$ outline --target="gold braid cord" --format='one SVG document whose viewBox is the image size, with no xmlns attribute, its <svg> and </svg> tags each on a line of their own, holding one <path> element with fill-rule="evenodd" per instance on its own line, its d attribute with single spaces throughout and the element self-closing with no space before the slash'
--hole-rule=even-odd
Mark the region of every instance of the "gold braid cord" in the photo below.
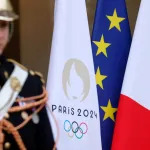
<svg viewBox="0 0 150 150">
<path fill-rule="evenodd" d="M 15 106 L 11 107 L 8 111 L 9 113 L 13 113 L 22 111 L 37 107 L 36 108 L 35 111 L 25 119 L 22 123 L 15 127 L 11 122 L 5 119 L 2 119 L 0 122 L 0 150 L 3 150 L 4 136 L 3 130 L 7 132 L 12 134 L 20 150 L 27 150 L 20 135 L 18 130 L 25 126 L 32 118 L 33 114 L 40 112 L 43 107 L 44 107 L 46 103 L 48 98 L 48 94 L 45 88 L 43 86 L 43 93 L 41 95 L 25 98 L 17 99 L 16 102 L 30 102 L 25 104 L 27 105 L 23 106 Z"/>
</svg>

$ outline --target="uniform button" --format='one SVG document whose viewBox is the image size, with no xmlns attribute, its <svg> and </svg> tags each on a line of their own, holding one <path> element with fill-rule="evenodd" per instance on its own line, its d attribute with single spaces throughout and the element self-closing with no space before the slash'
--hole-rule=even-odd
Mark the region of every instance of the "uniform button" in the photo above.
<svg viewBox="0 0 150 150">
<path fill-rule="evenodd" d="M 21 116 L 25 121 L 28 117 L 28 113 L 24 111 L 21 113 Z"/>
<path fill-rule="evenodd" d="M 38 114 L 36 113 L 35 112 L 32 116 L 32 120 L 34 124 L 38 124 L 40 120 Z"/>
<path fill-rule="evenodd" d="M 9 119 L 9 117 L 10 117 L 8 113 L 7 112 L 4 116 L 5 119 Z"/>
<path fill-rule="evenodd" d="M 7 80 L 9 76 L 7 71 L 4 71 L 4 75 Z"/>
<path fill-rule="evenodd" d="M 11 145 L 9 142 L 6 142 L 4 145 L 5 150 L 6 149 L 10 149 Z"/>
</svg>

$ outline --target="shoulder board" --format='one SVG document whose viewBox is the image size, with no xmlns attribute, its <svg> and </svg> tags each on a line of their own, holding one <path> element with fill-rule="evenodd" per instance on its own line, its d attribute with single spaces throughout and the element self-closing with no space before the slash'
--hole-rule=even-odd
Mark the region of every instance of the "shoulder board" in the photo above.
<svg viewBox="0 0 150 150">
<path fill-rule="evenodd" d="M 45 84 L 45 81 L 42 74 L 39 72 L 31 70 L 29 70 L 24 66 L 16 61 L 12 59 L 7 59 L 7 61 L 17 65 L 23 69 L 24 70 L 29 71 L 29 72 L 32 76 L 36 75 L 39 76 L 42 83 Z"/>
<path fill-rule="evenodd" d="M 7 59 L 7 61 L 17 65 L 23 69 L 23 70 L 28 71 L 28 69 L 24 66 L 16 61 L 12 59 Z"/>
<path fill-rule="evenodd" d="M 32 76 L 37 75 L 39 77 L 40 77 L 41 82 L 44 84 L 45 84 L 45 81 L 43 75 L 39 72 L 31 70 L 29 72 Z"/>
<path fill-rule="evenodd" d="M 43 75 L 39 72 L 35 71 L 35 74 L 40 77 L 41 82 L 44 84 L 45 84 L 45 81 Z"/>
<path fill-rule="evenodd" d="M 35 74 L 41 77 L 42 79 L 43 77 L 42 73 L 35 71 Z"/>
</svg>

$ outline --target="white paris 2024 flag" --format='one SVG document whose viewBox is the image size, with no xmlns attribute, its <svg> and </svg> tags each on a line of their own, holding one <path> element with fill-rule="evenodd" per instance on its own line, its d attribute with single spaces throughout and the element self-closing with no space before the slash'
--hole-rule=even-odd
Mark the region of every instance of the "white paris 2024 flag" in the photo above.
<svg viewBox="0 0 150 150">
<path fill-rule="evenodd" d="M 48 104 L 50 105 L 52 111 L 55 116 L 59 126 L 59 131 L 60 131 L 58 144 L 57 147 L 58 150 L 101 150 L 100 126 L 98 101 L 96 88 L 94 68 L 93 61 L 89 31 L 87 18 L 87 14 L 86 9 L 85 0 L 56 0 L 55 4 L 54 29 L 50 62 L 48 77 L 47 87 L 49 94 L 49 100 Z M 56 138 L 57 133 L 56 126 L 54 123 L 52 118 L 51 119 L 53 132 Z"/>
</svg>

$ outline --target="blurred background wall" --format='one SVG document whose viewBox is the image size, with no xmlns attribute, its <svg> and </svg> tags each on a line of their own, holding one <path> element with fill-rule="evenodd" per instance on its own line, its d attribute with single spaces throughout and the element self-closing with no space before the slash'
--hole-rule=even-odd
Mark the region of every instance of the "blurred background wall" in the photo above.
<svg viewBox="0 0 150 150">
<path fill-rule="evenodd" d="M 21 0 L 20 3 L 20 49 L 20 54 L 21 62 L 26 66 L 35 70 L 37 70 L 43 73 L 45 78 L 46 78 L 49 61 L 50 49 L 52 37 L 53 25 L 53 7 L 54 9 L 53 3 L 54 5 L 53 0 Z"/>
<path fill-rule="evenodd" d="M 15 34 L 13 37 L 13 42 L 10 43 L 11 44 L 13 43 L 13 46 L 8 47 L 8 49 L 13 48 L 13 52 L 12 54 L 12 50 L 6 51 L 8 56 L 10 56 L 16 59 L 21 61 L 21 63 L 22 63 L 29 68 L 32 68 L 33 70 L 37 70 L 43 73 L 46 80 L 47 76 L 47 75 L 49 60 L 50 50 L 52 37 L 53 27 L 53 18 L 54 0 L 12 0 L 13 6 L 14 5 L 15 9 L 20 15 L 20 20 L 15 23 Z M 141 0 L 126 0 L 129 17 L 130 24 L 132 33 L 133 33 L 134 28 L 137 15 L 139 6 Z M 90 31 L 92 31 L 94 16 L 96 5 L 96 0 L 86 0 L 87 4 L 87 7 L 89 23 Z"/>
</svg>

